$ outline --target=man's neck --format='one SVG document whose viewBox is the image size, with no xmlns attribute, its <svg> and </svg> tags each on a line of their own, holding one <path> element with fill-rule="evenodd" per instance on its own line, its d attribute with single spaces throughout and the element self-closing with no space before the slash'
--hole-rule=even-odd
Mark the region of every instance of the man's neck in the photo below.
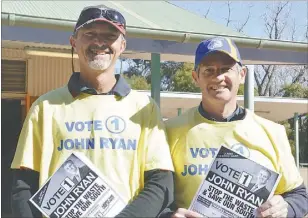
<svg viewBox="0 0 308 218">
<path fill-rule="evenodd" d="M 230 101 L 226 103 L 220 103 L 208 102 L 204 99 L 202 99 L 202 106 L 204 111 L 205 111 L 218 121 L 221 121 L 227 118 L 236 110 L 237 104 L 236 100 Z"/>
<path fill-rule="evenodd" d="M 85 83 L 92 88 L 96 90 L 98 94 L 105 93 L 106 93 L 112 90 L 112 89 L 116 83 L 116 79 L 114 73 L 114 69 L 107 69 L 106 71 L 102 72 L 90 72 L 81 70 L 80 75 L 80 77 L 84 83 Z"/>
</svg>

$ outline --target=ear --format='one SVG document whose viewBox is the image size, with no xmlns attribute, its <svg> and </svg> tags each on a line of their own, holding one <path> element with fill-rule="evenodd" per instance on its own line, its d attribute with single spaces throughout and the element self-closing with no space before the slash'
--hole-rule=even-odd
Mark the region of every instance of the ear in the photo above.
<svg viewBox="0 0 308 218">
<path fill-rule="evenodd" d="M 240 74 L 239 72 L 240 80 L 240 84 L 244 84 L 245 83 L 245 79 L 248 69 L 247 71 L 247 67 L 243 66 L 241 69 Z"/>
<path fill-rule="evenodd" d="M 70 36 L 70 43 L 71 45 L 74 49 L 75 51 L 76 47 L 76 38 L 74 36 Z"/>
<path fill-rule="evenodd" d="M 192 72 L 192 77 L 195 84 L 195 86 L 199 87 L 198 80 L 198 74 L 194 69 Z"/>
<path fill-rule="evenodd" d="M 124 39 L 124 36 L 122 39 L 120 53 L 121 51 L 121 54 L 125 51 L 126 47 L 126 39 Z M 121 35 L 121 37 L 122 37 L 122 36 Z"/>
</svg>

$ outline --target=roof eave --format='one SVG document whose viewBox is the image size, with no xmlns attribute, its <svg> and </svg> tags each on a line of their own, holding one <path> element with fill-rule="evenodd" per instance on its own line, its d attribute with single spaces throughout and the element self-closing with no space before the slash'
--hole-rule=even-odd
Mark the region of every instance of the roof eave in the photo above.
<svg viewBox="0 0 308 218">
<path fill-rule="evenodd" d="M 203 40 L 215 36 L 212 34 L 184 32 L 168 30 L 154 29 L 150 29 L 134 27 L 129 27 L 128 25 L 127 30 L 128 36 L 132 38 L 145 38 L 157 40 L 163 40 L 174 41 L 184 43 L 198 43 Z M 3 13 L 2 11 L 1 16 L 2 25 L 11 26 L 19 26 L 50 29 L 72 32 L 76 21 L 53 19 L 20 15 L 9 13 Z M 285 50 L 289 51 L 298 52 L 307 52 L 308 47 L 308 43 L 300 42 L 282 41 L 265 39 L 245 37 L 233 36 L 227 36 L 230 38 L 240 47 L 246 48 L 267 49 Z"/>
</svg>

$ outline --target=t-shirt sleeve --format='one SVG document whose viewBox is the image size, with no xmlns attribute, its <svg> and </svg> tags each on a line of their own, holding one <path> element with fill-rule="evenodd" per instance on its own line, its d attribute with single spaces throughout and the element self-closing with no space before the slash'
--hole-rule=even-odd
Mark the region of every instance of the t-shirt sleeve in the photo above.
<svg viewBox="0 0 308 218">
<path fill-rule="evenodd" d="M 281 178 L 276 190 L 276 194 L 282 194 L 286 192 L 288 192 L 300 186 L 303 182 L 303 180 L 296 166 L 294 158 L 292 154 L 291 149 L 286 133 L 285 129 L 283 126 L 279 125 L 279 135 L 276 136 L 278 140 L 279 144 L 277 144 L 279 157 L 278 158 L 279 170 L 281 174 Z"/>
<path fill-rule="evenodd" d="M 149 120 L 148 125 L 146 128 L 145 142 L 145 146 L 147 146 L 146 151 L 146 158 L 145 171 L 156 169 L 167 170 L 174 171 L 173 164 L 171 158 L 169 147 L 167 140 L 165 128 L 159 109 L 156 103 L 151 98 L 151 102 L 152 106 L 149 115 Z"/>
<path fill-rule="evenodd" d="M 39 128 L 39 107 L 35 101 L 31 107 L 24 122 L 19 138 L 15 154 L 11 167 L 13 169 L 27 168 L 39 172 L 40 170 L 40 163 L 42 150 L 41 147 L 41 128 Z"/>
</svg>

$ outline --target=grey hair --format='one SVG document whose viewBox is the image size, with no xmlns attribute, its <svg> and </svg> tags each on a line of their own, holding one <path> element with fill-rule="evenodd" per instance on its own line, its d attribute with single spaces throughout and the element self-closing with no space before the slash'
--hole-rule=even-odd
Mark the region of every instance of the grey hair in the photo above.
<svg viewBox="0 0 308 218">
<path fill-rule="evenodd" d="M 121 39 L 124 41 L 126 41 L 126 39 L 124 35 L 124 34 L 121 33 L 120 36 L 121 34 Z"/>
<path fill-rule="evenodd" d="M 242 66 L 238 63 L 236 63 L 236 69 L 238 72 L 239 73 L 243 70 L 243 66 Z"/>
</svg>

